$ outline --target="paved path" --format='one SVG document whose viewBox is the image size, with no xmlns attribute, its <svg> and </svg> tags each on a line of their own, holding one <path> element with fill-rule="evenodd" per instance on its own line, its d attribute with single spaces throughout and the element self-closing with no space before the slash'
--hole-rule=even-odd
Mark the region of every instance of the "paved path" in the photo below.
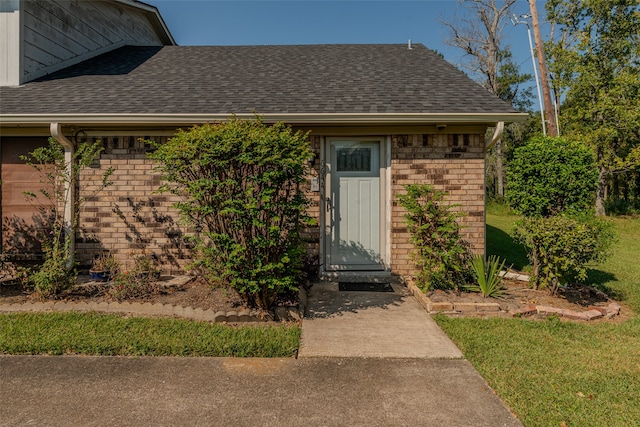
<svg viewBox="0 0 640 427">
<path fill-rule="evenodd" d="M 404 286 L 393 284 L 394 292 L 339 292 L 337 283 L 317 283 L 312 286 L 308 298 L 307 314 L 302 324 L 302 337 L 299 357 L 376 357 L 399 358 L 462 358 L 462 353 L 443 332 Z"/>
<path fill-rule="evenodd" d="M 34 356 L 0 356 L 0 426 L 36 425 L 43 426 L 281 426 L 520 426 L 467 361 L 459 359 L 438 359 L 320 358 L 292 359 L 176 358 L 161 357 L 147 358 L 66 356 L 58 357 Z"/>
</svg>

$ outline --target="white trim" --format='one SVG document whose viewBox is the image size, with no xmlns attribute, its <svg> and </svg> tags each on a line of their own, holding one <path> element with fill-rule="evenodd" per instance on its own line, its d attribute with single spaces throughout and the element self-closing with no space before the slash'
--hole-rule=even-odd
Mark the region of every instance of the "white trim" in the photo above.
<svg viewBox="0 0 640 427">
<path fill-rule="evenodd" d="M 226 121 L 233 116 L 244 119 L 259 116 L 267 123 L 280 121 L 293 124 L 433 124 L 445 122 L 452 124 L 494 124 L 500 122 L 518 122 L 525 121 L 529 114 L 517 113 L 494 114 L 474 113 L 462 113 L 458 114 L 440 113 L 291 113 L 256 114 L 252 113 L 235 114 L 231 113 L 215 114 L 3 114 L 0 118 L 0 124 L 5 125 L 38 124 L 47 124 L 53 122 L 59 122 L 69 124 L 95 124 L 126 125 L 161 124 L 190 125 L 196 123 L 217 122 Z"/>
</svg>

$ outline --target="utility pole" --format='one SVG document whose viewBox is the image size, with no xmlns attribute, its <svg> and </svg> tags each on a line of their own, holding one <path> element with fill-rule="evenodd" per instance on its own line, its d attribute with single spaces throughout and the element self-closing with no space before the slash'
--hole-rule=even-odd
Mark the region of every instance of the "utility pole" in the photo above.
<svg viewBox="0 0 640 427">
<path fill-rule="evenodd" d="M 529 2 L 531 18 L 536 46 L 538 63 L 539 67 L 542 90 L 544 101 L 544 107 L 548 128 L 548 133 L 551 137 L 559 135 L 558 134 L 555 118 L 554 109 L 551 98 L 551 94 L 545 60 L 544 47 L 541 36 L 537 11 L 536 0 L 528 0 Z"/>
</svg>

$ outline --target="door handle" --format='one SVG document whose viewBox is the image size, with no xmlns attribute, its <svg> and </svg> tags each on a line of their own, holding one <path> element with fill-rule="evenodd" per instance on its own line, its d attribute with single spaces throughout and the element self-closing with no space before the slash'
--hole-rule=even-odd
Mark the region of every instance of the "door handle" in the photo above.
<svg viewBox="0 0 640 427">
<path fill-rule="evenodd" d="M 331 198 L 327 197 L 325 203 L 326 207 L 326 211 L 329 212 L 330 212 L 331 208 Z"/>
</svg>

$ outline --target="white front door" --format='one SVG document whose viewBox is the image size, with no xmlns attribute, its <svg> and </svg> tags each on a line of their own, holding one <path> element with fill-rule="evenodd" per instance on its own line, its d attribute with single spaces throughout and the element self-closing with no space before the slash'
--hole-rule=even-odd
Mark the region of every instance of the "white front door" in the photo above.
<svg viewBox="0 0 640 427">
<path fill-rule="evenodd" d="M 383 210 L 381 200 L 381 180 L 380 141 L 362 141 L 332 140 L 329 144 L 330 159 L 329 163 L 328 190 L 326 204 L 328 232 L 326 250 L 326 265 L 328 270 L 384 270 L 382 239 Z"/>
</svg>

